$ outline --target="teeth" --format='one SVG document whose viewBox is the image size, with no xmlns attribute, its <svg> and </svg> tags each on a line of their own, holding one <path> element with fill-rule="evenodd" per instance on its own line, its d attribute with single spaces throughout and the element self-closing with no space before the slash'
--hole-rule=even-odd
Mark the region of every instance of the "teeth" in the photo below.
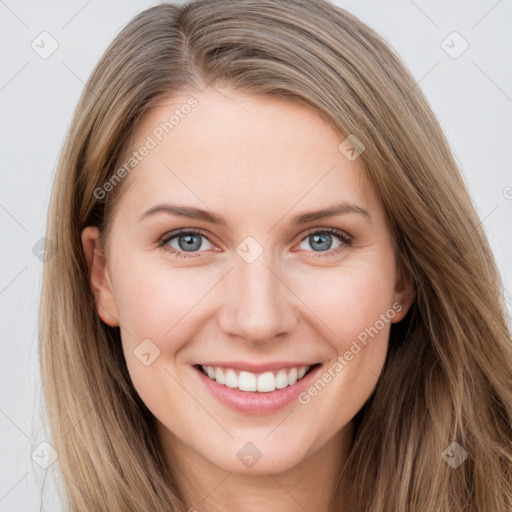
<svg viewBox="0 0 512 512">
<path fill-rule="evenodd" d="M 241 371 L 237 374 L 235 370 L 231 369 L 223 369 L 219 367 L 214 367 L 202 365 L 202 370 L 210 378 L 218 383 L 226 386 L 230 388 L 236 388 L 242 391 L 255 392 L 272 392 L 278 389 L 282 389 L 292 385 L 304 377 L 310 366 L 304 366 L 299 368 L 281 369 L 275 373 L 270 371 L 258 375 L 245 371 Z"/>
<path fill-rule="evenodd" d="M 237 388 L 238 386 L 238 378 L 236 374 L 233 370 L 230 369 L 226 371 L 225 378 L 225 385 L 228 387 L 233 388 Z M 216 371 L 215 374 L 216 376 Z"/>
<path fill-rule="evenodd" d="M 226 385 L 225 384 L 225 378 L 223 370 L 219 368 L 215 368 L 215 380 L 220 384 Z"/>
<path fill-rule="evenodd" d="M 279 370 L 275 379 L 275 385 L 277 389 L 281 389 L 286 387 L 289 385 L 288 382 L 288 378 L 286 370 L 282 369 L 280 370 Z"/>
<path fill-rule="evenodd" d="M 275 378 L 272 372 L 266 372 L 259 375 L 257 379 L 257 391 L 262 392 L 270 392 L 276 390 L 275 382 Z"/>
<path fill-rule="evenodd" d="M 246 371 L 241 371 L 238 377 L 238 388 L 243 391 L 249 391 L 253 392 L 257 390 L 257 379 L 256 375 Z"/>
</svg>

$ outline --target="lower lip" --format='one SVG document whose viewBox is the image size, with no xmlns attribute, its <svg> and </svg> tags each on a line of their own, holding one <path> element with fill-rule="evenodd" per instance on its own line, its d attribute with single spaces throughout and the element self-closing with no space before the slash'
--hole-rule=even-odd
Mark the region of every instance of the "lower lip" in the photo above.
<svg viewBox="0 0 512 512">
<path fill-rule="evenodd" d="M 194 367 L 200 378 L 205 385 L 220 402 L 240 412 L 248 414 L 260 415 L 269 414 L 280 410 L 293 402 L 301 392 L 303 392 L 310 384 L 322 365 L 318 365 L 300 380 L 294 384 L 282 389 L 277 389 L 272 392 L 248 392 L 242 391 L 236 388 L 230 388 L 224 385 L 219 384 L 214 380 L 205 375 L 200 369 Z"/>
</svg>

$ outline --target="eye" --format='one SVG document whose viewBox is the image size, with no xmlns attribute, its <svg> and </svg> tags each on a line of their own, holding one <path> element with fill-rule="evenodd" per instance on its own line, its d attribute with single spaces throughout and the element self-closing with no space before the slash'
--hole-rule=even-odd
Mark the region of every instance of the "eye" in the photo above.
<svg viewBox="0 0 512 512">
<path fill-rule="evenodd" d="M 199 253 L 201 249 L 210 249 L 214 246 L 209 240 L 206 234 L 199 230 L 182 230 L 166 235 L 158 241 L 158 246 L 172 253 L 174 256 L 183 258 L 190 257 L 195 257 L 194 253 Z M 309 243 L 313 250 L 316 256 L 324 257 L 325 252 L 327 257 L 340 252 L 352 244 L 352 238 L 344 232 L 334 228 L 323 228 L 310 231 L 301 241 L 301 244 Z M 333 238 L 338 240 L 338 244 L 332 249 Z M 206 247 L 204 247 L 204 241 L 206 241 Z"/>
<path fill-rule="evenodd" d="M 352 238 L 344 232 L 334 228 L 324 228 L 326 229 L 310 231 L 301 241 L 301 244 L 307 243 L 313 248 L 313 252 L 322 253 L 327 253 L 328 256 L 335 254 L 337 254 L 352 244 Z M 334 239 L 338 239 L 338 244 L 332 249 L 333 239 L 334 234 Z M 322 254 L 315 254 L 315 256 L 325 256 Z"/>
<path fill-rule="evenodd" d="M 189 230 L 182 230 L 177 232 L 166 235 L 163 239 L 159 240 L 158 246 L 163 248 L 169 251 L 178 257 L 194 257 L 192 253 L 199 252 L 200 248 L 205 248 L 202 240 L 206 240 L 210 247 L 206 247 L 207 250 L 213 246 L 204 233 L 198 230 L 193 231 Z"/>
</svg>

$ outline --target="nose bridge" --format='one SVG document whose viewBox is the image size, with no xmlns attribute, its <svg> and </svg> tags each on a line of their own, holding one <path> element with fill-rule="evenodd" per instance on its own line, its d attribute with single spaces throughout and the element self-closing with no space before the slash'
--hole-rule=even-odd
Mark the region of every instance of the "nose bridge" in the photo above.
<svg viewBox="0 0 512 512">
<path fill-rule="evenodd" d="M 297 321 L 292 293 L 282 281 L 279 271 L 268 256 L 262 254 L 254 261 L 250 263 L 241 258 L 236 261 L 234 270 L 229 274 L 228 287 L 228 297 L 224 304 L 221 326 L 226 334 L 241 336 L 251 343 L 262 343 L 271 341 L 279 334 L 290 332 Z"/>
</svg>

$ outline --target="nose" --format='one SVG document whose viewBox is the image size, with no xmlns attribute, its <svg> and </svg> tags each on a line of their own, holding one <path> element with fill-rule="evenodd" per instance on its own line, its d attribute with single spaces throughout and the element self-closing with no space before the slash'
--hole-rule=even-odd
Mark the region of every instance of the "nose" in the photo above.
<svg viewBox="0 0 512 512">
<path fill-rule="evenodd" d="M 227 298 L 220 313 L 220 327 L 227 336 L 238 337 L 252 344 L 261 344 L 276 341 L 279 335 L 283 336 L 293 331 L 298 321 L 298 300 L 286 281 L 274 267 L 269 265 L 268 259 L 261 257 L 250 264 L 241 259 L 236 263 L 234 268 L 227 276 Z"/>
</svg>

